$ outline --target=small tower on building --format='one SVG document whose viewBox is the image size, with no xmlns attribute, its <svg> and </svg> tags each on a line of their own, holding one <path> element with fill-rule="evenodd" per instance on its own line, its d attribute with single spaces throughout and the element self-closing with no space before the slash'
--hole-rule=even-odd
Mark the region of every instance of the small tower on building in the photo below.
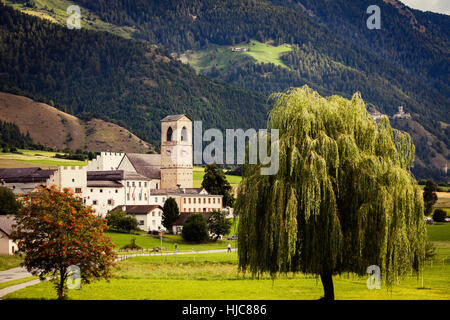
<svg viewBox="0 0 450 320">
<path fill-rule="evenodd" d="M 170 115 L 161 120 L 161 189 L 193 188 L 193 156 L 192 133 L 192 120 L 184 114 L 178 115 Z"/>
</svg>

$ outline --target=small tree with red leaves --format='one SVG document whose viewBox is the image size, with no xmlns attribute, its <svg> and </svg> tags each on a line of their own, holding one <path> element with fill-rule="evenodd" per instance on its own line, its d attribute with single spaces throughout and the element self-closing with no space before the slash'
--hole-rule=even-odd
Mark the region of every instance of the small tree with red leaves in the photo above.
<svg viewBox="0 0 450 320">
<path fill-rule="evenodd" d="M 74 265 L 79 266 L 81 273 L 81 282 L 86 283 L 99 278 L 107 279 L 111 277 L 116 256 L 111 238 L 105 235 L 103 231 L 108 228 L 105 220 L 95 216 L 92 208 L 84 205 L 79 197 L 75 197 L 69 189 L 65 189 L 61 192 L 54 187 L 48 189 L 40 187 L 22 198 L 22 207 L 16 217 L 16 230 L 13 234 L 13 239 L 17 242 L 19 251 L 25 253 L 24 266 L 34 275 L 38 275 L 42 278 L 46 275 L 52 275 L 59 299 L 64 299 L 66 295 L 66 281 L 70 275 L 69 266 Z"/>
</svg>

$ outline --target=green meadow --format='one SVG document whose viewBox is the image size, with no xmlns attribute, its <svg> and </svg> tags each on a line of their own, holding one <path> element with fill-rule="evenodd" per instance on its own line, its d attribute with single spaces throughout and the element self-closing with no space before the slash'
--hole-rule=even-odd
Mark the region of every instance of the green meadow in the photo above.
<svg viewBox="0 0 450 320">
<path fill-rule="evenodd" d="M 193 300 L 212 299 L 263 300 L 280 299 L 284 300 L 309 299 L 319 299 L 323 293 L 320 279 L 312 275 L 292 274 L 280 275 L 273 279 L 267 274 L 257 278 L 247 273 L 238 272 L 238 253 L 205 253 L 170 255 L 159 255 L 132 258 L 119 262 L 113 278 L 109 281 L 102 280 L 83 286 L 81 290 L 69 290 L 69 299 L 79 300 L 126 299 L 168 299 Z M 450 223 L 427 226 L 429 237 L 435 244 L 437 254 L 432 261 L 427 262 L 421 275 L 409 274 L 390 289 L 382 285 L 381 289 L 368 290 L 367 285 L 367 277 L 358 277 L 353 274 L 342 274 L 334 277 L 336 299 L 361 300 L 407 300 L 450 299 L 450 227 Z M 51 283 L 46 281 L 12 293 L 3 298 L 7 299 L 56 299 L 56 293 Z M 118 241 L 118 237 L 112 238 Z"/>
<path fill-rule="evenodd" d="M 249 43 L 241 43 L 233 46 L 248 49 L 244 52 L 232 52 L 232 46 L 226 46 L 212 45 L 206 49 L 194 51 L 188 51 L 181 56 L 182 60 L 189 63 L 197 72 L 203 72 L 210 71 L 213 67 L 217 69 L 221 69 L 242 64 L 249 60 L 251 60 L 257 63 L 269 63 L 286 68 L 288 68 L 281 59 L 281 55 L 292 50 L 289 45 L 274 46 L 269 43 L 263 43 L 251 39 Z"/>
<path fill-rule="evenodd" d="M 11 0 L 7 0 L 6 2 L 16 9 L 28 14 L 49 20 L 55 23 L 66 25 L 69 17 L 73 12 L 69 14 L 66 9 L 73 5 L 77 5 L 76 1 L 60 0 L 33 0 L 34 8 L 27 7 L 23 2 L 25 1 Z M 97 15 L 85 8 L 81 8 L 81 27 L 98 31 L 106 31 L 128 39 L 132 39 L 133 27 L 118 26 L 105 22 Z"/>
<path fill-rule="evenodd" d="M 211 250 L 226 249 L 229 242 L 234 249 L 237 245 L 236 240 L 220 240 L 201 243 L 192 243 L 186 242 L 178 235 L 170 235 L 168 234 L 163 236 L 162 243 L 162 247 L 166 249 L 167 252 L 174 252 L 176 243 L 177 247 L 177 250 L 183 252 Z M 144 249 L 150 249 L 161 246 L 161 241 L 160 237 L 148 235 L 144 233 L 138 234 L 128 234 L 124 233 L 108 232 L 107 235 L 111 237 L 114 244 L 116 244 L 116 250 L 118 250 L 126 244 L 130 244 L 132 239 L 135 239 L 137 245 Z"/>
<path fill-rule="evenodd" d="M 193 187 L 196 188 L 202 187 L 201 186 L 203 180 L 204 172 L 204 170 L 206 168 L 198 166 L 194 166 L 193 171 Z M 227 180 L 232 186 L 236 186 L 237 185 L 241 182 L 242 178 L 241 176 L 229 175 L 226 174 L 226 171 L 225 174 Z"/>
</svg>

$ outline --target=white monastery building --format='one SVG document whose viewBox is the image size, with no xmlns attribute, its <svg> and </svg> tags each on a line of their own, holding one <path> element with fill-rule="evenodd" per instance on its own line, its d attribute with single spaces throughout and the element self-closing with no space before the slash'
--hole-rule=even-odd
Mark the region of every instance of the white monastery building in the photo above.
<svg viewBox="0 0 450 320">
<path fill-rule="evenodd" d="M 180 212 L 186 214 L 198 212 L 206 213 L 215 210 L 223 210 L 222 195 L 212 195 L 202 188 L 193 188 L 193 157 L 192 134 L 192 121 L 187 115 L 170 115 L 161 120 L 161 154 L 146 154 L 103 152 L 84 167 L 67 167 L 61 166 L 54 170 L 44 170 L 37 168 L 0 169 L 0 183 L 18 193 L 26 193 L 40 185 L 49 187 L 53 185 L 60 189 L 69 188 L 87 205 L 91 206 L 97 214 L 104 217 L 110 210 L 121 210 L 130 215 L 135 216 L 142 230 L 149 231 L 164 229 L 161 223 L 162 207 L 168 197 L 174 198 L 178 205 Z"/>
</svg>

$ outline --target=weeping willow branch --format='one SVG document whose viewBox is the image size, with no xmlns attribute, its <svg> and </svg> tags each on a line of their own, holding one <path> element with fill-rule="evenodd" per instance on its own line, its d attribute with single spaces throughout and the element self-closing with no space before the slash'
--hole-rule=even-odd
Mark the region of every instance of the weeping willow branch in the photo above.
<svg viewBox="0 0 450 320">
<path fill-rule="evenodd" d="M 273 276 L 280 272 L 299 272 L 317 274 L 351 272 L 365 276 L 368 265 L 379 265 L 387 286 L 411 270 L 420 271 L 424 262 L 426 232 L 423 216 L 423 202 L 418 185 L 408 170 L 414 162 L 414 146 L 408 134 L 392 129 L 387 118 L 383 119 L 378 123 L 372 120 L 359 94 L 355 94 L 351 100 L 336 96 L 325 98 L 305 86 L 272 97 L 275 101 L 268 123 L 268 129 L 279 129 L 279 172 L 272 176 L 260 176 L 260 165 L 246 165 L 236 204 L 236 212 L 240 215 L 239 234 L 239 269 L 258 275 L 268 272 Z"/>
</svg>

